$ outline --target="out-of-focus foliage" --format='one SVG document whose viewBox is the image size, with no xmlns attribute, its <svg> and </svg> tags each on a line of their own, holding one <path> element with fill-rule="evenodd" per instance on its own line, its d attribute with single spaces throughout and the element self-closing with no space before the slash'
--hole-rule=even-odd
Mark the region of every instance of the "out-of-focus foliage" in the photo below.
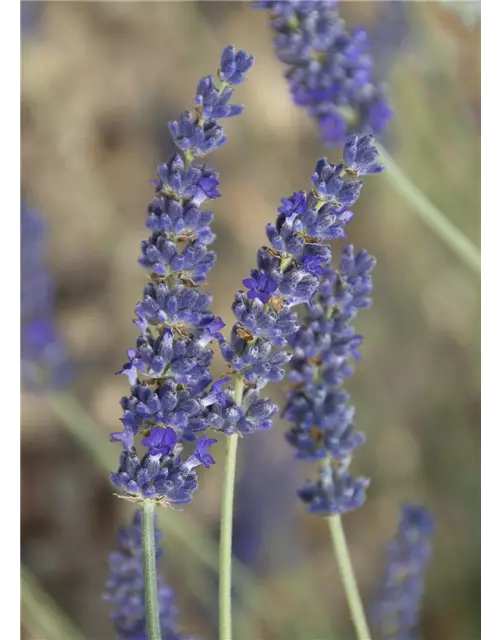
<svg viewBox="0 0 500 640">
<path fill-rule="evenodd" d="M 456 13 L 461 19 L 464 25 L 472 27 L 476 25 L 481 20 L 481 5 L 480 1 L 471 2 L 467 1 L 439 0 L 442 4 L 446 5 L 446 8 Z"/>
</svg>

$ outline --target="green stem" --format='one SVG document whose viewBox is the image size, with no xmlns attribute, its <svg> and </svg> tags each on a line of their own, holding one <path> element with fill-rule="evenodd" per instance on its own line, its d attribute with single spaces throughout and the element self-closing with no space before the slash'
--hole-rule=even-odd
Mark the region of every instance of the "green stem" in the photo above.
<svg viewBox="0 0 500 640">
<path fill-rule="evenodd" d="M 344 589 L 352 618 L 357 634 L 358 640 L 371 640 L 371 636 L 363 607 L 352 565 L 343 529 L 340 515 L 336 515 L 327 517 L 334 553 L 337 560 Z"/>
<path fill-rule="evenodd" d="M 472 269 L 480 275 L 481 269 L 481 257 L 480 250 L 417 188 L 401 169 L 389 153 L 381 144 L 377 142 L 380 153 L 380 159 L 385 168 L 394 188 L 413 205 L 415 210 L 426 224 Z"/>
<path fill-rule="evenodd" d="M 231 600 L 232 583 L 231 583 L 233 512 L 234 495 L 237 449 L 239 435 L 235 433 L 227 438 L 226 453 L 226 459 L 224 475 L 221 511 L 219 566 L 219 640 L 232 640 L 232 623 Z M 241 406 L 244 386 L 242 374 L 237 374 L 235 381 L 235 402 Z"/>
<path fill-rule="evenodd" d="M 184 152 L 184 170 L 186 171 L 190 166 L 194 159 L 194 157 L 190 151 L 189 150 Z"/>
<path fill-rule="evenodd" d="M 161 634 L 159 614 L 156 563 L 155 540 L 155 502 L 151 500 L 145 500 L 142 504 L 142 542 L 143 558 L 144 592 L 148 636 L 149 640 L 161 640 Z"/>
</svg>

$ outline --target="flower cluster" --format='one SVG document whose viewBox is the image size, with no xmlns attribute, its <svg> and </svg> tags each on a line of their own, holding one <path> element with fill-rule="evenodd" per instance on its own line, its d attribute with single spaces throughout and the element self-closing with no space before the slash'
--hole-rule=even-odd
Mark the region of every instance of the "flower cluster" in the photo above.
<svg viewBox="0 0 500 640">
<path fill-rule="evenodd" d="M 42 221 L 34 211 L 22 203 L 21 208 L 21 369 L 23 384 L 31 390 L 37 390 L 60 387 L 67 383 L 70 377 L 71 370 L 65 349 L 58 335 L 53 319 L 54 293 L 50 276 L 44 264 L 44 231 Z"/>
<path fill-rule="evenodd" d="M 317 483 L 309 481 L 298 493 L 312 513 L 336 514 L 355 509 L 363 504 L 368 481 L 364 478 L 353 478 L 348 472 L 352 451 L 364 442 L 364 436 L 354 428 L 354 408 L 349 403 L 349 394 L 341 388 L 346 378 L 352 374 L 352 359 L 360 357 L 358 350 L 363 338 L 356 334 L 351 322 L 359 310 L 369 306 L 372 287 L 371 271 L 376 260 L 365 251 L 355 254 L 353 246 L 344 247 L 338 271 L 328 269 L 321 280 L 320 287 L 299 330 L 290 341 L 293 352 L 289 376 L 293 384 L 283 415 L 292 425 L 286 435 L 288 441 L 297 451 L 297 458 L 311 461 L 324 460 Z"/>
<path fill-rule="evenodd" d="M 119 544 L 120 550 L 112 552 L 109 557 L 109 574 L 103 598 L 113 604 L 113 609 L 111 617 L 115 627 L 117 640 L 148 640 L 146 624 L 146 616 L 144 596 L 144 579 L 142 561 L 142 548 L 141 525 L 142 512 L 139 508 L 135 514 L 131 525 L 122 528 L 119 533 Z M 158 582 L 158 604 L 161 632 L 161 640 L 185 640 L 185 636 L 181 635 L 176 625 L 177 610 L 173 601 L 173 590 L 159 577 Z M 161 545 L 161 533 L 155 522 L 156 559 L 157 567 L 162 556 Z"/>
<path fill-rule="evenodd" d="M 364 436 L 354 429 L 354 409 L 349 403 L 349 394 L 341 388 L 346 378 L 352 374 L 352 358 L 358 358 L 362 337 L 357 335 L 351 323 L 358 311 L 371 305 L 372 280 L 370 273 L 375 265 L 375 259 L 364 250 L 356 254 L 350 245 L 344 248 L 338 270 L 323 266 L 315 295 L 309 302 L 307 312 L 298 331 L 288 340 L 293 353 L 289 376 L 293 384 L 282 416 L 292 424 L 286 435 L 288 441 L 297 451 L 297 458 L 312 461 L 323 460 L 319 481 L 315 482 L 308 481 L 298 494 L 312 512 L 328 514 L 343 513 L 359 507 L 365 500 L 366 478 L 354 479 L 348 471 L 353 450 L 364 442 Z M 352 136 L 344 146 L 344 161 L 342 172 L 355 179 L 346 185 L 355 193 L 359 192 L 359 176 L 379 173 L 384 169 L 377 161 L 377 152 L 371 135 Z M 319 192 L 325 189 L 319 185 L 315 187 Z"/>
<path fill-rule="evenodd" d="M 416 638 L 415 631 L 418 624 L 421 601 L 424 589 L 424 574 L 431 555 L 431 539 L 435 529 L 434 517 L 425 507 L 417 505 L 404 505 L 401 511 L 400 522 L 395 537 L 389 544 L 387 550 L 387 561 L 382 578 L 379 595 L 372 614 L 373 621 L 383 638 L 389 640 L 409 640 Z"/>
<path fill-rule="evenodd" d="M 351 208 L 358 198 L 363 184 L 359 176 L 380 171 L 382 167 L 376 162 L 377 152 L 371 136 L 351 136 L 344 148 L 344 162 L 336 165 L 330 164 L 326 158 L 319 159 L 311 179 L 312 188 L 308 193 L 297 192 L 282 201 L 275 224 L 267 224 L 267 235 L 270 246 L 261 247 L 257 255 L 257 267 L 243 283 L 248 290 L 236 293 L 233 308 L 237 321 L 232 328 L 230 340 L 221 344 L 222 353 L 230 368 L 244 383 L 243 401 L 240 406 L 236 403 L 234 389 L 230 386 L 226 391 L 219 389 L 218 400 L 212 409 L 222 415 L 231 433 L 268 428 L 271 423 L 270 418 L 277 408 L 268 399 L 257 399 L 257 392 L 270 381 L 280 381 L 284 376 L 284 366 L 289 362 L 291 355 L 285 348 L 299 329 L 297 314 L 292 310 L 296 305 L 309 302 L 315 294 L 331 260 L 331 251 L 326 241 L 345 236 L 344 226 L 354 217 Z"/>
<path fill-rule="evenodd" d="M 361 27 L 349 31 L 340 17 L 336 1 L 327 0 L 307 2 L 299 0 L 285 1 L 262 1 L 254 2 L 255 7 L 269 10 L 271 25 L 276 35 L 274 43 L 278 58 L 289 67 L 286 75 L 295 104 L 306 108 L 309 114 L 317 120 L 323 142 L 328 145 L 339 145 L 351 131 L 378 133 L 385 129 L 392 114 L 382 86 L 375 83 L 373 75 L 373 60 L 368 51 L 368 35 Z"/>
<path fill-rule="evenodd" d="M 220 120 L 241 114 L 243 106 L 230 104 L 234 85 L 242 83 L 253 62 L 253 57 L 230 46 L 223 51 L 217 80 L 211 76 L 201 79 L 196 92 L 194 113 L 186 112 L 168 126 L 179 151 L 168 162 L 158 167 L 158 178 L 154 183 L 156 194 L 149 206 L 146 226 L 151 232 L 149 239 L 143 242 L 139 263 L 149 272 L 150 280 L 145 287 L 142 300 L 136 305 L 136 324 L 140 331 L 135 348 L 128 350 L 128 361 L 120 372 L 128 377 L 131 387 L 130 396 L 122 398 L 123 416 L 123 431 L 112 434 L 111 440 L 122 442 L 123 451 L 118 472 L 111 474 L 111 482 L 130 500 L 154 499 L 162 503 L 182 504 L 190 501 L 198 483 L 195 468 L 202 463 L 208 468 L 214 461 L 207 449 L 217 440 L 196 436 L 211 425 L 205 416 L 214 414 L 209 407 L 217 399 L 217 390 L 209 390 L 212 380 L 209 371 L 213 354 L 209 347 L 211 341 L 223 339 L 219 331 L 225 324 L 210 311 L 211 296 L 197 288 L 204 283 L 215 261 L 215 254 L 207 248 L 215 237 L 210 227 L 214 213 L 199 208 L 206 200 L 218 198 L 218 173 L 202 164 L 194 164 L 194 160 L 223 145 L 226 139 Z M 140 459 L 136 451 L 135 440 L 138 435 L 147 453 Z M 196 440 L 193 452 L 185 456 L 185 444 Z"/>
</svg>

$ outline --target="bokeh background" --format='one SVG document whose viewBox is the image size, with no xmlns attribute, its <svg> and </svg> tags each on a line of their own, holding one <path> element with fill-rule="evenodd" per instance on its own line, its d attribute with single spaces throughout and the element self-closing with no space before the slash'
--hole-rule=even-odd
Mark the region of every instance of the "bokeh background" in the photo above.
<svg viewBox="0 0 500 640">
<path fill-rule="evenodd" d="M 23 2 L 22 13 L 22 198 L 40 213 L 46 227 L 46 261 L 56 289 L 55 320 L 74 370 L 64 391 L 44 394 L 22 391 L 22 560 L 30 575 L 22 623 L 25 640 L 58 640 L 57 623 L 67 640 L 78 638 L 72 624 L 89 640 L 106 640 L 114 637 L 107 604 L 101 600 L 108 554 L 115 544 L 117 528 L 132 517 L 133 506 L 114 497 L 106 475 L 117 463 L 119 447 L 108 443 L 109 432 L 118 428 L 120 397 L 128 392 L 126 378 L 115 376 L 137 334 L 131 318 L 146 278 L 136 262 L 156 165 L 172 152 L 166 123 L 192 104 L 197 79 L 216 70 L 221 49 L 230 42 L 255 54 L 256 64 L 236 98 L 247 106 L 245 115 L 227 124 L 229 143 L 210 157 L 209 164 L 220 170 L 222 198 L 214 202 L 217 262 L 209 278 L 215 312 L 231 323 L 230 301 L 251 267 L 281 197 L 306 187 L 317 157 L 339 158 L 339 150 L 322 148 L 313 123 L 290 101 L 281 63 L 275 59 L 266 15 L 246 2 Z M 402 500 L 422 501 L 436 514 L 438 529 L 422 615 L 422 636 L 427 640 L 475 640 L 479 638 L 480 478 L 479 280 L 419 219 L 412 205 L 398 196 L 388 175 L 368 179 L 348 231 L 350 241 L 377 256 L 373 308 L 359 316 L 357 327 L 365 336 L 362 360 L 348 386 L 357 409 L 357 425 L 368 435 L 354 462 L 356 472 L 373 478 L 366 506 L 345 518 L 345 526 L 365 602 L 372 600 L 384 557 L 383 546 L 395 529 Z M 407 174 L 477 246 L 480 232 L 480 23 L 465 23 L 443 3 L 361 2 L 341 6 L 348 23 L 369 28 L 379 77 L 388 83 L 396 115 L 383 141 Z M 297 463 L 283 437 L 285 425 L 277 420 L 273 431 L 246 438 L 240 451 L 235 539 L 238 640 L 347 640 L 353 636 L 326 529 L 320 518 L 307 515 L 294 494 L 309 466 Z M 216 638 L 216 553 L 222 463 L 204 473 L 194 502 L 182 511 L 166 510 L 162 516 L 166 550 L 163 573 L 175 590 L 185 633 L 209 640 Z M 274 385 L 270 392 L 279 403 L 287 388 Z M 216 446 L 216 457 L 223 461 L 223 441 Z M 216 374 L 225 370 L 218 358 Z"/>
</svg>

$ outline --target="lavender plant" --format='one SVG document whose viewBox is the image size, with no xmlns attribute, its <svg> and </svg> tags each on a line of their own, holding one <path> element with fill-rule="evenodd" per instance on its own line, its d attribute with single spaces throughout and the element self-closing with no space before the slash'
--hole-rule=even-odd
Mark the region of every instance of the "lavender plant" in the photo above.
<svg viewBox="0 0 500 640">
<path fill-rule="evenodd" d="M 354 408 L 348 404 L 349 396 L 341 387 L 346 378 L 352 374 L 352 359 L 358 358 L 362 337 L 356 334 L 351 324 L 359 309 L 369 306 L 372 285 L 370 273 L 376 261 L 365 250 L 355 254 L 352 245 L 344 248 L 339 270 L 325 269 L 321 275 L 321 283 L 317 294 L 310 302 L 304 323 L 290 341 L 294 354 L 291 363 L 291 378 L 294 385 L 289 394 L 283 416 L 292 423 L 286 438 L 296 449 L 298 458 L 323 461 L 317 482 L 308 481 L 298 492 L 310 511 L 326 516 L 353 620 L 359 639 L 369 640 L 370 633 L 351 563 L 340 515 L 359 507 L 364 503 L 368 479 L 351 477 L 349 470 L 353 450 L 364 442 L 364 435 L 354 430 Z M 358 28 L 348 32 L 339 16 L 336 1 L 303 2 L 302 1 L 253 2 L 255 7 L 269 10 L 272 27 L 276 35 L 274 43 L 278 58 L 288 66 L 286 75 L 294 102 L 305 107 L 318 124 L 322 141 L 327 146 L 341 144 L 352 131 L 357 133 L 344 148 L 345 171 L 356 177 L 368 173 L 379 173 L 382 169 L 371 136 L 357 136 L 363 132 L 382 133 L 392 115 L 383 86 L 374 84 L 373 61 L 368 52 L 366 31 Z M 472 264 L 477 265 L 473 248 L 438 215 L 429 216 L 430 208 L 398 172 L 399 182 L 419 205 L 427 222 L 432 216 L 432 226 Z"/>
<path fill-rule="evenodd" d="M 360 639 L 371 637 L 355 581 L 341 524 L 340 515 L 360 507 L 364 502 L 368 479 L 354 477 L 348 472 L 353 451 L 364 442 L 364 435 L 356 431 L 354 423 L 354 408 L 349 405 L 349 394 L 341 388 L 346 378 L 353 373 L 352 360 L 358 358 L 362 337 L 356 334 L 351 323 L 359 310 L 371 305 L 370 295 L 372 290 L 371 272 L 376 260 L 365 251 L 355 252 L 352 244 L 344 247 L 338 269 L 324 268 L 321 274 L 318 290 L 309 302 L 306 314 L 299 329 L 289 342 L 293 351 L 289 377 L 293 383 L 282 416 L 292 424 L 286 434 L 287 440 L 297 451 L 297 458 L 312 461 L 322 460 L 318 481 L 309 481 L 297 492 L 310 512 L 326 516 L 340 568 L 354 623 Z M 361 176 L 380 173 L 383 169 L 372 136 L 367 134 L 362 136 L 352 136 L 344 146 L 344 162 L 336 166 L 336 174 L 345 176 L 356 184 L 361 185 Z"/>
<path fill-rule="evenodd" d="M 207 468 L 215 462 L 208 450 L 216 439 L 196 436 L 211 426 L 206 415 L 214 415 L 209 406 L 217 400 L 217 391 L 208 390 L 213 380 L 209 370 L 213 355 L 209 347 L 212 340 L 223 340 L 219 332 L 224 323 L 210 311 L 211 295 L 199 290 L 215 262 L 215 254 L 207 248 L 215 238 L 210 226 L 214 213 L 199 208 L 206 200 L 219 197 L 217 172 L 194 161 L 225 144 L 226 137 L 220 120 L 241 114 L 244 107 L 231 103 L 233 86 L 243 83 L 254 58 L 229 46 L 223 50 L 217 80 L 212 75 L 201 79 L 196 92 L 194 113 L 187 111 L 168 126 L 178 150 L 167 163 L 158 166 L 158 178 L 154 184 L 156 193 L 148 208 L 146 226 L 151 232 L 149 239 L 143 242 L 139 262 L 149 273 L 150 280 L 144 289 L 143 298 L 136 306 L 136 324 L 140 331 L 135 348 L 128 351 L 129 360 L 120 371 L 128 377 L 131 387 L 131 396 L 122 398 L 123 430 L 112 434 L 111 441 L 121 442 L 123 450 L 118 470 L 110 476 L 112 484 L 128 500 L 140 503 L 143 510 L 143 553 L 148 631 L 150 638 L 160 638 L 153 527 L 154 508 L 158 504 L 184 504 L 189 502 L 198 485 L 196 467 L 202 464 Z M 146 447 L 146 452 L 140 459 L 136 447 L 136 438 Z M 193 453 L 186 454 L 185 447 L 194 441 Z"/>
<path fill-rule="evenodd" d="M 322 140 L 327 146 L 335 146 L 343 143 L 349 133 L 381 133 L 386 127 L 393 113 L 386 96 L 385 86 L 375 82 L 373 74 L 373 60 L 369 53 L 368 33 L 359 27 L 349 31 L 340 16 L 336 0 L 327 0 L 310 2 L 301 0 L 277 1 L 262 0 L 253 3 L 255 7 L 269 11 L 270 23 L 275 35 L 274 44 L 277 56 L 288 67 L 286 75 L 294 102 L 298 105 L 306 108 L 309 115 L 317 121 Z"/>
<path fill-rule="evenodd" d="M 288 68 L 285 74 L 295 104 L 306 108 L 308 115 L 316 120 L 322 142 L 327 146 L 340 146 L 349 134 L 366 132 L 378 135 L 384 131 L 393 115 L 386 93 L 386 87 L 375 80 L 373 56 L 370 51 L 368 33 L 359 26 L 349 32 L 339 14 L 337 0 L 257 0 L 254 7 L 268 10 L 272 29 L 276 35 L 274 43 L 277 56 Z M 479 274 L 481 269 L 480 251 L 413 183 L 383 147 L 379 144 L 387 171 L 396 190 L 409 201 L 422 220 L 467 264 Z"/>
<path fill-rule="evenodd" d="M 365 251 L 355 254 L 353 245 L 344 248 L 338 270 L 329 269 L 323 277 L 320 288 L 292 342 L 294 354 L 291 363 L 290 378 L 293 384 L 283 415 L 292 425 L 286 435 L 288 441 L 297 451 L 297 458 L 310 461 L 323 461 L 318 482 L 309 481 L 299 490 L 299 495 L 312 513 L 336 515 L 358 508 L 364 503 L 368 480 L 364 478 L 353 478 L 348 471 L 353 451 L 364 442 L 364 435 L 356 431 L 354 423 L 354 408 L 349 403 L 349 394 L 341 388 L 346 378 L 352 374 L 352 359 L 358 358 L 362 337 L 356 334 L 351 322 L 359 310 L 371 304 L 372 279 L 370 273 L 376 260 Z"/>
<path fill-rule="evenodd" d="M 291 66 L 288 76 L 294 100 L 317 119 L 326 144 L 344 142 L 343 163 L 333 164 L 321 157 L 311 178 L 311 188 L 283 199 L 275 221 L 266 226 L 268 245 L 259 248 L 256 265 L 231 305 L 236 318 L 228 340 L 220 332 L 225 324 L 210 311 L 211 295 L 200 290 L 213 266 L 216 254 L 208 249 L 215 237 L 210 225 L 214 214 L 200 208 L 204 201 L 218 198 L 218 173 L 195 161 L 226 142 L 220 119 L 240 115 L 243 107 L 231 104 L 233 86 L 242 83 L 253 62 L 252 56 L 228 46 L 223 52 L 217 80 L 210 75 L 198 83 L 194 113 L 186 112 L 169 127 L 178 151 L 166 164 L 160 165 L 146 224 L 152 235 L 143 244 L 139 262 L 150 275 L 141 300 L 135 307 L 140 335 L 120 373 L 127 375 L 132 391 L 121 400 L 123 429 L 110 437 L 123 446 L 118 472 L 111 474 L 111 481 L 123 498 L 142 505 L 130 530 L 121 535 L 129 556 L 114 556 L 108 596 L 116 605 L 114 620 L 120 637 L 161 639 L 178 637 L 172 629 L 171 596 L 156 579 L 158 553 L 154 527 L 155 506 L 190 503 L 198 484 L 196 467 L 215 464 L 209 450 L 215 439 L 207 436 L 209 428 L 228 436 L 221 512 L 219 598 L 220 640 L 232 640 L 231 569 L 234 490 L 238 438 L 271 427 L 278 407 L 260 393 L 268 382 L 283 381 L 288 364 L 293 385 L 283 415 L 292 424 L 286 435 L 300 459 L 322 462 L 318 481 L 305 484 L 298 493 L 310 512 L 326 515 L 359 640 L 369 640 L 370 634 L 352 568 L 339 516 L 363 505 L 368 479 L 352 477 L 349 470 L 353 450 L 363 443 L 365 437 L 356 431 L 348 394 L 342 388 L 362 341 L 351 324 L 358 311 L 370 305 L 371 275 L 376 260 L 365 251 L 355 252 L 351 244 L 344 247 L 338 270 L 332 269 L 330 241 L 344 236 L 363 185 L 362 177 L 383 171 L 371 132 L 383 130 L 391 114 L 383 89 L 373 83 L 371 60 L 365 50 L 366 34 L 359 30 L 347 32 L 334 2 L 257 2 L 257 6 L 270 9 L 279 57 Z M 210 371 L 215 340 L 228 366 L 228 375 L 214 383 Z M 299 324 L 297 307 L 306 306 L 305 319 Z M 142 571 L 137 564 L 142 539 Z M 147 451 L 138 456 L 138 439 Z"/>
<path fill-rule="evenodd" d="M 362 186 L 361 176 L 379 172 L 383 169 L 376 161 L 377 153 L 370 136 L 351 138 L 344 147 L 344 162 L 334 166 L 325 158 L 320 159 L 311 178 L 311 191 L 297 192 L 282 201 L 275 224 L 268 224 L 266 231 L 271 246 L 262 246 L 257 255 L 257 268 L 242 282 L 248 290 L 236 293 L 233 310 L 238 321 L 233 325 L 230 342 L 221 342 L 221 348 L 235 381 L 224 387 L 229 378 L 221 381 L 217 389 L 219 401 L 212 407 L 222 416 L 223 428 L 228 436 L 227 456 L 221 519 L 220 596 L 221 638 L 231 637 L 230 601 L 231 597 L 231 542 L 234 482 L 238 436 L 260 429 L 268 429 L 272 424 L 271 418 L 278 408 L 268 399 L 258 397 L 259 391 L 270 381 L 281 381 L 286 373 L 284 367 L 290 360 L 292 353 L 287 347 L 299 330 L 297 315 L 292 309 L 311 300 L 318 290 L 331 260 L 331 251 L 327 241 L 345 236 L 344 226 L 354 217 L 350 208 L 358 199 Z"/>
<path fill-rule="evenodd" d="M 58 333 L 53 316 L 54 310 L 54 290 L 51 278 L 45 264 L 44 253 L 45 248 L 44 227 L 42 220 L 34 210 L 22 202 L 21 207 L 21 374 L 24 387 L 33 391 L 43 391 L 60 388 L 68 383 L 71 377 L 71 368 L 65 347 Z"/>
<path fill-rule="evenodd" d="M 139 263 L 149 271 L 150 281 L 145 287 L 142 301 L 136 305 L 137 325 L 141 332 L 135 348 L 128 351 L 129 360 L 120 372 L 128 376 L 131 386 L 131 395 L 122 399 L 124 430 L 111 435 L 112 441 L 121 441 L 124 450 L 118 473 L 111 475 L 112 483 L 130 499 L 141 501 L 151 499 L 164 504 L 189 503 L 197 486 L 195 467 L 203 463 L 207 467 L 214 463 L 208 451 L 214 439 L 198 438 L 193 454 L 181 460 L 184 444 L 196 440 L 196 434 L 206 430 L 207 407 L 215 396 L 207 392 L 212 380 L 209 370 L 213 353 L 207 348 L 213 339 L 220 340 L 223 322 L 210 311 L 211 295 L 198 289 L 204 282 L 215 261 L 215 253 L 206 248 L 216 238 L 210 227 L 213 212 L 200 210 L 200 205 L 207 199 L 218 198 L 218 174 L 204 165 L 194 165 L 193 160 L 223 145 L 227 141 L 219 119 L 241 114 L 242 106 L 230 104 L 234 84 L 242 83 L 254 60 L 243 51 L 236 53 L 232 46 L 223 51 L 219 73 L 220 87 L 212 76 L 204 77 L 198 85 L 194 115 L 185 111 L 178 121 L 170 123 L 170 131 L 179 150 L 168 163 L 158 166 L 158 179 L 155 183 L 156 196 L 149 205 L 146 225 L 153 233 L 144 243 Z M 148 450 L 140 462 L 134 444 L 136 435 L 144 436 L 141 441 Z"/>
<path fill-rule="evenodd" d="M 430 559 L 432 547 L 431 539 L 435 529 L 435 519 L 424 506 L 407 504 L 401 508 L 400 521 L 394 539 L 387 544 L 387 560 L 382 577 L 377 600 L 373 608 L 372 617 L 373 623 L 383 640 L 416 640 L 419 636 L 417 630 L 421 601 L 424 589 L 424 573 Z"/>
</svg>

